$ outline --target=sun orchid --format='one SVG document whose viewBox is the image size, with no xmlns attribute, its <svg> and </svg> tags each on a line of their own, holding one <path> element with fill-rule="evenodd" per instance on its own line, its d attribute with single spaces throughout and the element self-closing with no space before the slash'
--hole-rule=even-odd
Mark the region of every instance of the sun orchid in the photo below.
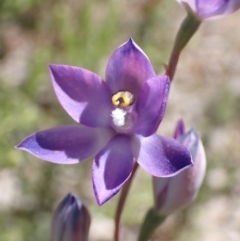
<svg viewBox="0 0 240 241">
<path fill-rule="evenodd" d="M 25 150 L 38 157 L 50 162 L 62 164 L 71 164 L 83 161 L 90 157 L 96 156 L 92 167 L 92 178 L 94 191 L 98 204 L 101 205 L 117 193 L 130 176 L 134 165 L 134 161 L 138 162 L 140 166 L 152 175 L 160 177 L 168 177 L 193 164 L 188 150 L 176 140 L 160 136 L 155 133 L 165 113 L 170 82 L 168 76 L 164 75 L 156 76 L 149 59 L 136 43 L 131 39 L 119 47 L 112 55 L 109 60 L 106 71 L 106 81 L 97 75 L 85 69 L 71 66 L 50 64 L 49 68 L 54 89 L 59 101 L 68 114 L 76 121 L 83 125 L 70 125 L 57 127 L 32 134 L 20 143 L 17 148 Z"/>
<path fill-rule="evenodd" d="M 187 11 L 191 11 L 201 20 L 219 17 L 222 17 L 230 14 L 236 11 L 240 8 L 240 0 L 177 0 Z"/>
<path fill-rule="evenodd" d="M 153 177 L 153 184 L 155 200 L 155 207 L 159 214 L 164 215 L 170 215 L 170 214 L 181 210 L 189 205 L 193 202 L 197 195 L 199 189 L 202 183 L 205 174 L 206 166 L 206 158 L 204 148 L 201 140 L 198 133 L 193 129 L 187 132 L 185 131 L 185 127 L 183 122 L 181 119 L 177 124 L 175 130 L 174 137 L 180 142 L 187 147 L 192 155 L 194 166 L 187 168 L 180 173 L 172 177 L 166 178 L 161 178 Z"/>
</svg>

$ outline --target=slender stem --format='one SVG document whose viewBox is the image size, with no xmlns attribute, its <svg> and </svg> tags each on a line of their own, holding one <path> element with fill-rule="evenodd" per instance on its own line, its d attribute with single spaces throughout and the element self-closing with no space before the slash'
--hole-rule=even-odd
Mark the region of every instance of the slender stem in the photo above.
<svg viewBox="0 0 240 241">
<path fill-rule="evenodd" d="M 167 216 L 163 216 L 159 215 L 155 209 L 154 208 L 150 208 L 152 209 L 149 209 L 141 226 L 139 235 L 138 240 L 139 241 L 148 241 L 151 237 L 154 232 L 165 220 Z"/>
<path fill-rule="evenodd" d="M 189 12 L 187 16 L 182 23 L 176 37 L 174 45 L 168 64 L 166 72 L 166 76 L 167 74 L 172 82 L 175 73 L 178 62 L 181 52 L 186 45 L 195 33 L 199 27 L 202 21 L 195 17 L 195 15 Z"/>
<path fill-rule="evenodd" d="M 119 241 L 119 233 L 120 225 L 122 210 L 123 210 L 127 195 L 132 182 L 134 176 L 138 167 L 139 166 L 137 162 L 135 162 L 132 173 L 129 179 L 122 189 L 119 200 L 118 202 L 116 211 L 115 216 L 115 224 L 114 239 L 115 241 Z"/>
<path fill-rule="evenodd" d="M 176 52 L 178 51 L 173 52 L 175 51 L 173 51 L 170 58 L 167 69 L 166 74 L 167 75 L 169 76 L 171 82 L 172 82 L 176 69 L 178 62 L 178 61 L 181 51 Z"/>
</svg>

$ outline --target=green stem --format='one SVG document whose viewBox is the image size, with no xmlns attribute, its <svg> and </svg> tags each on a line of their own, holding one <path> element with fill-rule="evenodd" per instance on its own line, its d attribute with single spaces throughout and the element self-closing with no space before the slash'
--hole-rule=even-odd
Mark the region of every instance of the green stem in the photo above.
<svg viewBox="0 0 240 241">
<path fill-rule="evenodd" d="M 202 21 L 197 18 L 193 14 L 189 12 L 187 16 L 182 23 L 180 28 L 177 34 L 174 45 L 168 64 L 166 72 L 166 76 L 167 74 L 172 82 L 175 73 L 179 57 L 180 57 L 181 52 L 186 45 L 195 33 L 199 27 Z"/>
<path fill-rule="evenodd" d="M 148 241 L 151 237 L 154 232 L 158 226 L 164 222 L 167 216 L 160 216 L 154 208 L 150 208 L 143 222 L 141 227 L 140 232 L 138 239 L 138 241 Z"/>
<path fill-rule="evenodd" d="M 138 167 L 138 163 L 136 162 L 135 162 L 132 173 L 126 184 L 124 186 L 121 191 L 120 197 L 118 202 L 116 211 L 115 216 L 115 224 L 114 239 L 115 241 L 119 241 L 119 231 L 120 227 L 121 215 L 123 210 L 127 195 L 128 195 L 129 189 L 131 185 L 132 181 Z"/>
</svg>

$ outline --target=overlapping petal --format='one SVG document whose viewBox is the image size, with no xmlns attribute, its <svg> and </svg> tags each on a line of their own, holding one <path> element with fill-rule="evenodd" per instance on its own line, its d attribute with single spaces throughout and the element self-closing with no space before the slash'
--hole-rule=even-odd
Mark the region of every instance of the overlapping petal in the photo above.
<svg viewBox="0 0 240 241">
<path fill-rule="evenodd" d="M 113 94 L 120 90 L 129 91 L 137 97 L 138 93 L 145 82 L 150 78 L 154 77 L 155 73 L 149 59 L 136 43 L 131 39 L 119 47 L 112 55 L 109 60 L 106 71 L 106 82 L 110 87 Z"/>
<path fill-rule="evenodd" d="M 206 158 L 204 148 L 199 136 L 193 129 L 192 130 L 184 134 L 178 139 L 182 144 L 186 146 L 191 153 L 194 164 L 194 166 L 187 168 L 177 175 L 167 178 L 158 178 L 154 177 L 153 182 L 155 201 L 155 206 L 159 213 L 163 215 L 168 215 L 172 213 L 180 210 L 192 203 L 195 198 L 202 183 L 205 174 L 206 166 Z"/>
<path fill-rule="evenodd" d="M 104 149 L 99 152 L 93 164 L 92 172 L 93 184 L 95 194 L 98 204 L 101 205 L 104 203 L 117 193 L 118 193 L 122 186 L 127 180 L 129 178 L 133 168 L 133 155 L 130 146 L 130 137 L 126 135 L 115 135 L 110 141 L 104 148 Z"/>
<path fill-rule="evenodd" d="M 154 176 L 159 177 L 169 177 L 174 175 L 193 164 L 192 161 L 191 156 L 187 148 L 174 139 L 170 138 L 163 137 L 156 134 L 149 137 L 134 136 L 132 140 L 132 148 L 134 157 L 141 166 L 149 173 Z"/>
<path fill-rule="evenodd" d="M 139 94 L 136 105 L 137 119 L 137 123 L 136 123 L 133 131 L 137 134 L 140 134 L 144 136 L 149 136 L 153 134 L 157 129 L 164 116 L 165 111 L 166 107 L 170 84 L 170 81 L 167 75 L 163 75 L 161 76 L 157 76 L 148 80 L 143 86 Z"/>
<path fill-rule="evenodd" d="M 38 132 L 28 137 L 19 144 L 17 148 L 27 151 L 36 156 L 44 160 L 49 161 L 54 163 L 65 164 L 70 164 L 77 163 L 97 154 L 106 144 L 110 139 L 113 135 L 113 132 L 109 130 L 95 128 L 91 128 L 83 126 L 74 126 L 71 125 L 67 126 L 62 126 Z"/>
<path fill-rule="evenodd" d="M 81 68 L 69 66 L 61 65 L 49 65 L 53 86 L 59 101 L 63 107 L 74 120 L 88 126 L 92 127 L 96 127 L 109 128 L 109 116 L 112 108 L 111 101 L 111 95 L 110 90 L 104 81 L 97 75 L 87 70 Z"/>
</svg>

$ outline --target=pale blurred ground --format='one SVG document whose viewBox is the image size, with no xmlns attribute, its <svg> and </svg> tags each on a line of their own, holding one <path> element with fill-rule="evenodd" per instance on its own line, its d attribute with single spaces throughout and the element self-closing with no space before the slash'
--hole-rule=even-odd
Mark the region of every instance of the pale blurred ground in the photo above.
<svg viewBox="0 0 240 241">
<path fill-rule="evenodd" d="M 52 212 L 61 198 L 69 191 L 77 193 L 90 208 L 93 219 L 89 241 L 112 241 L 114 210 L 118 196 L 101 207 L 97 206 L 93 194 L 91 180 L 91 161 L 72 166 L 63 166 L 46 163 L 26 153 L 15 150 L 13 146 L 33 132 L 59 125 L 74 123 L 57 101 L 51 85 L 47 67 L 47 63 L 59 63 L 80 66 L 93 71 L 104 77 L 106 63 L 112 51 L 132 36 L 150 58 L 158 74 L 163 73 L 163 64 L 167 62 L 176 32 L 185 14 L 183 10 L 174 0 L 127 0 L 123 1 L 111 0 L 47 0 L 43 1 L 37 0 L 0 0 L 0 189 L 0 241 L 49 241 L 50 224 Z M 155 233 L 155 240 L 164 241 L 227 241 L 240 241 L 240 105 L 240 29 L 239 24 L 240 12 L 226 18 L 204 23 L 182 54 L 169 99 L 167 112 L 159 130 L 161 134 L 171 136 L 176 121 L 180 118 L 184 119 L 188 127 L 194 126 L 201 134 L 207 153 L 208 167 L 204 184 L 194 205 L 183 212 L 170 216 L 162 227 Z M 124 227 L 122 231 L 122 241 L 135 241 L 139 225 L 146 211 L 152 204 L 151 176 L 139 169 L 131 190 L 124 215 Z"/>
</svg>

